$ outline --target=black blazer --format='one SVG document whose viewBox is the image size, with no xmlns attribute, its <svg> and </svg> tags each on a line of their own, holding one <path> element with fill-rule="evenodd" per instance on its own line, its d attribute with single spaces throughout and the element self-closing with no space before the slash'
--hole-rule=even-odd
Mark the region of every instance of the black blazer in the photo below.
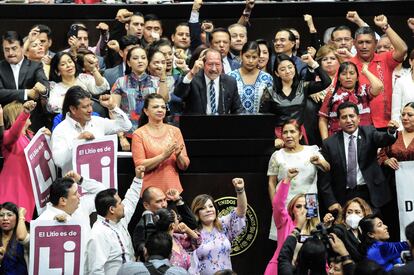
<svg viewBox="0 0 414 275">
<path fill-rule="evenodd" d="M 389 189 L 382 171 L 377 161 L 377 149 L 388 146 L 394 143 L 397 138 L 385 132 L 379 132 L 372 126 L 360 126 L 357 139 L 357 156 L 359 168 L 366 183 L 369 191 L 371 203 L 374 207 L 380 207 L 386 204 L 391 198 Z M 347 177 L 347 167 L 344 142 L 344 136 L 342 130 L 327 139 L 323 141 L 322 154 L 330 164 L 331 168 L 328 173 L 321 173 L 321 178 L 318 182 L 318 193 L 322 198 L 326 206 L 328 207 L 335 203 L 344 204 L 346 191 Z"/>
<path fill-rule="evenodd" d="M 9 63 L 5 60 L 0 61 L 0 104 L 5 105 L 15 100 L 22 102 L 24 101 L 24 95 L 25 89 L 32 89 L 38 81 L 48 88 L 49 88 L 49 83 L 47 78 L 44 73 L 43 66 L 41 63 L 24 59 L 19 72 L 19 78 L 18 89 L 16 89 L 15 81 L 14 77 L 13 72 Z"/>
<path fill-rule="evenodd" d="M 173 93 L 185 101 L 184 114 L 206 114 L 207 102 L 207 86 L 205 81 L 204 72 L 201 71 L 195 75 L 190 83 L 186 84 L 181 81 L 176 87 Z M 222 74 L 220 77 L 220 87 L 218 105 L 218 114 L 235 114 L 242 113 L 244 110 L 239 97 L 236 80 L 228 75 Z"/>
</svg>

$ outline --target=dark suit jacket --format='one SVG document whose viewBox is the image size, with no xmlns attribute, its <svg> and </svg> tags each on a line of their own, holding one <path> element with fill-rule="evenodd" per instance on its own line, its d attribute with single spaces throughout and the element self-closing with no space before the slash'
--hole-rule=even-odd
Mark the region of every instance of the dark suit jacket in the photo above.
<svg viewBox="0 0 414 275">
<path fill-rule="evenodd" d="M 377 149 L 388 146 L 394 143 L 397 138 L 385 132 L 379 132 L 372 126 L 360 126 L 357 141 L 357 156 L 359 168 L 366 183 L 369 191 L 371 203 L 374 207 L 380 207 L 386 204 L 391 198 L 389 189 L 382 171 L 377 161 Z M 322 174 L 322 178 L 318 182 L 318 192 L 327 207 L 337 202 L 342 205 L 345 203 L 345 199 L 347 179 L 347 167 L 344 143 L 344 139 L 343 132 L 341 131 L 326 139 L 323 143 L 322 154 L 331 167 L 330 172 Z"/>
<path fill-rule="evenodd" d="M 139 221 L 134 230 L 132 239 L 135 252 L 139 255 L 143 254 L 143 249 L 146 240 L 150 235 L 156 231 L 155 227 L 145 227 L 144 220 L 143 216 Z M 169 201 L 168 208 L 178 212 L 177 214 L 181 216 L 182 220 L 188 227 L 192 229 L 196 229 L 198 225 L 195 217 L 188 205 L 184 203 L 183 205 L 177 205 L 173 202 Z"/>
<path fill-rule="evenodd" d="M 24 101 L 24 95 L 25 89 L 29 89 L 33 88 L 36 83 L 39 82 L 46 86 L 48 89 L 49 83 L 45 74 L 43 70 L 43 64 L 25 59 L 24 59 L 20 69 L 19 76 L 19 86 L 17 90 L 14 77 L 13 72 L 9 63 L 5 60 L 0 61 L 0 104 L 5 105 L 15 100 L 22 102 Z"/>
<path fill-rule="evenodd" d="M 201 71 L 195 75 L 190 83 L 186 84 L 181 81 L 176 87 L 173 93 L 185 101 L 184 114 L 206 114 L 207 102 L 207 87 L 203 71 Z M 222 74 L 220 77 L 220 87 L 218 105 L 218 114 L 235 114 L 242 113 L 244 109 L 241 103 L 235 79 L 227 75 Z"/>
<path fill-rule="evenodd" d="M 414 262 L 410 262 L 405 265 L 401 267 L 397 267 L 391 270 L 390 274 L 393 275 L 413 275 L 414 273 Z"/>
<path fill-rule="evenodd" d="M 118 78 L 123 76 L 124 74 L 123 68 L 123 64 L 120 64 L 112 68 L 106 69 L 104 72 L 104 76 L 107 80 L 112 90 L 112 87 Z"/>
</svg>

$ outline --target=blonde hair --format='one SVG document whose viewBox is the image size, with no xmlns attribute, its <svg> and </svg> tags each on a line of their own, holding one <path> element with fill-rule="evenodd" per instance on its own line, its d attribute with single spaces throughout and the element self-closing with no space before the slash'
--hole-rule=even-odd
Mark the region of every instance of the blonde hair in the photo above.
<svg viewBox="0 0 414 275">
<path fill-rule="evenodd" d="M 307 219 L 304 227 L 303 230 L 305 234 L 311 234 L 312 231 L 316 229 L 317 224 L 321 223 L 319 217 L 313 217 L 315 218 Z M 294 215 L 293 210 L 299 198 L 305 198 L 305 194 L 303 193 L 299 193 L 292 198 L 288 204 L 287 208 L 289 216 L 291 217 L 292 221 L 296 220 Z"/>
<path fill-rule="evenodd" d="M 4 106 L 3 111 L 4 121 L 5 129 L 9 129 L 11 126 L 15 121 L 18 116 L 23 110 L 23 104 L 17 101 L 14 101 Z"/>
<path fill-rule="evenodd" d="M 332 52 L 340 63 L 342 62 L 339 55 L 336 52 L 336 47 L 332 45 L 328 44 L 321 47 L 317 52 L 315 58 L 315 59 L 321 66 L 321 62 L 323 58 L 327 55 Z"/>
<path fill-rule="evenodd" d="M 214 221 L 213 223 L 214 227 L 218 229 L 220 232 L 222 229 L 222 225 L 219 219 L 218 218 L 218 209 L 216 204 L 215 203 L 213 198 L 209 195 L 205 194 L 201 194 L 194 198 L 193 203 L 192 201 L 191 209 L 195 216 L 197 222 L 199 226 L 199 228 L 202 228 L 202 223 L 199 216 L 199 211 L 204 208 L 204 207 L 208 200 L 212 202 L 216 212 L 216 216 Z"/>
</svg>

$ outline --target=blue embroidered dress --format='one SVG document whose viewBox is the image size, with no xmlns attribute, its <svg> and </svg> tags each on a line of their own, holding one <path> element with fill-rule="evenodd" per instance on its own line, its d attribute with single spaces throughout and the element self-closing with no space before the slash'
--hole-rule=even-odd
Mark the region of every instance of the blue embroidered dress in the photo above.
<svg viewBox="0 0 414 275">
<path fill-rule="evenodd" d="M 273 83 L 273 79 L 271 75 L 263 71 L 259 71 L 259 73 L 254 84 L 252 85 L 248 85 L 244 83 L 242 78 L 240 74 L 240 69 L 238 69 L 227 73 L 231 76 L 236 79 L 238 90 L 242 105 L 245 109 L 247 113 L 259 113 L 260 102 L 264 89 L 267 88 L 272 92 Z"/>
</svg>

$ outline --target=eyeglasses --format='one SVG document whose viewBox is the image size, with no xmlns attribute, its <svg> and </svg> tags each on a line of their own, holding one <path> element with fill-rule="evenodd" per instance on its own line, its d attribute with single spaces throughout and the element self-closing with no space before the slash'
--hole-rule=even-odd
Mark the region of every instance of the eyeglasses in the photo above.
<svg viewBox="0 0 414 275">
<path fill-rule="evenodd" d="M 350 37 L 347 37 L 343 38 L 337 38 L 332 41 L 339 43 L 343 41 L 345 42 L 349 42 L 353 39 Z"/>
</svg>

